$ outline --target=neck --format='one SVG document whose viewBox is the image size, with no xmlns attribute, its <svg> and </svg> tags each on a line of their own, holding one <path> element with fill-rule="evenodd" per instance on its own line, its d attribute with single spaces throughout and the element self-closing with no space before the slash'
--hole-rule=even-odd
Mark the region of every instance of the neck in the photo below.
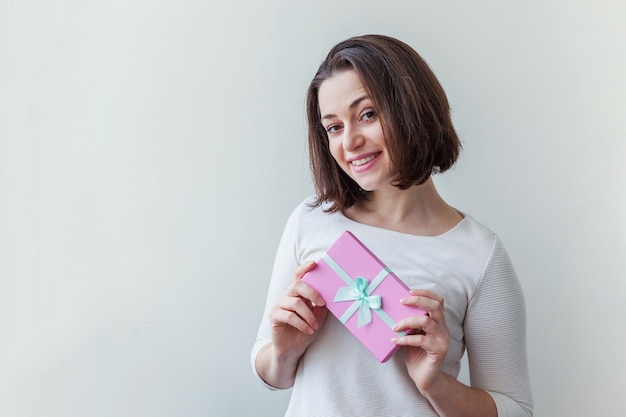
<svg viewBox="0 0 626 417">
<path fill-rule="evenodd" d="M 446 203 L 438 193 L 432 180 L 430 179 L 423 184 L 402 190 L 392 186 L 371 192 L 369 198 L 360 202 L 346 211 L 346 215 L 356 221 L 375 226 L 406 233 L 433 236 L 444 233 L 456 225 L 463 218 L 460 214 Z"/>
</svg>

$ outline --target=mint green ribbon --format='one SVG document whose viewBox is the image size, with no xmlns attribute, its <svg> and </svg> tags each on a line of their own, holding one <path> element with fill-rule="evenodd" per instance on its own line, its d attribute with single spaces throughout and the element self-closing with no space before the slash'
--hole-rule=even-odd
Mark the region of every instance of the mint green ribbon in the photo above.
<svg viewBox="0 0 626 417">
<path fill-rule="evenodd" d="M 370 285 L 367 279 L 359 276 L 346 287 L 339 288 L 334 299 L 334 302 L 355 301 L 347 313 L 347 318 L 351 317 L 355 309 L 359 309 L 358 322 L 357 328 L 372 322 L 372 316 L 371 309 L 379 310 L 382 304 L 380 295 L 370 296 L 371 291 L 368 292 Z"/>
<path fill-rule="evenodd" d="M 394 320 L 382 309 L 382 299 L 380 295 L 371 295 L 374 290 L 381 284 L 391 271 L 385 266 L 370 283 L 366 278 L 358 276 L 354 280 L 326 253 L 322 258 L 347 285 L 338 289 L 335 298 L 333 302 L 354 301 L 348 309 L 339 319 L 344 325 L 358 309 L 359 313 L 357 327 L 361 327 L 372 322 L 372 309 L 391 329 L 395 324 Z M 405 332 L 395 332 L 401 336 L 406 334 Z"/>
</svg>

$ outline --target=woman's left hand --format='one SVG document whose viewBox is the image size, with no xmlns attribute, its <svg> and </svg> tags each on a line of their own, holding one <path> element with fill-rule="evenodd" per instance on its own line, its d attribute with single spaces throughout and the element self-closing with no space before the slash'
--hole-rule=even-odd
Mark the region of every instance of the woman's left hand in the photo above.
<svg viewBox="0 0 626 417">
<path fill-rule="evenodd" d="M 410 317 L 400 321 L 394 326 L 393 331 L 405 331 L 411 329 L 418 329 L 414 334 L 399 337 L 393 340 L 399 345 L 405 346 L 405 357 L 407 369 L 411 377 L 420 391 L 424 393 L 436 385 L 441 375 L 443 364 L 448 351 L 449 341 L 449 333 L 444 314 L 444 298 L 434 293 L 426 290 L 410 290 L 411 296 L 400 301 L 406 305 L 416 306 L 429 314 Z"/>
</svg>

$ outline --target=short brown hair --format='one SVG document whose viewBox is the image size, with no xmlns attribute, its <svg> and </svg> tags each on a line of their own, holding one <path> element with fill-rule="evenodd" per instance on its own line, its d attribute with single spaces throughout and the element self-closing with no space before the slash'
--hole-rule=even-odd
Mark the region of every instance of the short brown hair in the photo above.
<svg viewBox="0 0 626 417">
<path fill-rule="evenodd" d="M 394 185 L 401 189 L 424 183 L 434 173 L 441 173 L 453 166 L 460 152 L 461 144 L 451 121 L 449 104 L 445 93 L 431 69 L 415 50 L 399 40 L 381 35 L 365 35 L 348 39 L 334 46 L 320 66 L 308 89 L 306 102 L 308 123 L 309 157 L 317 195 L 316 206 L 326 202 L 332 203 L 329 211 L 342 211 L 368 196 L 337 164 L 330 153 L 327 134 L 322 125 L 318 97 L 319 88 L 324 81 L 337 73 L 347 70 L 354 70 L 372 100 L 380 118 L 395 176 Z"/>
</svg>

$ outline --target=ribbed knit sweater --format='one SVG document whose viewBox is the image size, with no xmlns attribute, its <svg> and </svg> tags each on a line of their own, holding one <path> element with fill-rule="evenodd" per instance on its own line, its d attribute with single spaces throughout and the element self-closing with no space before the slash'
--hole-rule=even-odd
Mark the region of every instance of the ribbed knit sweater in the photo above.
<svg viewBox="0 0 626 417">
<path fill-rule="evenodd" d="M 325 213 L 326 206 L 310 208 L 313 198 L 309 197 L 295 209 L 289 218 L 278 249 L 270 283 L 265 310 L 251 356 L 253 369 L 256 355 L 263 345 L 271 342 L 269 310 L 291 283 L 297 266 L 309 261 L 317 261 L 345 230 L 351 231 L 410 288 L 425 288 L 442 295 L 445 300 L 445 316 L 450 335 L 450 344 L 443 371 L 458 378 L 461 358 L 467 349 L 471 386 L 485 390 L 495 399 L 499 417 L 532 417 L 532 397 L 527 367 L 525 305 L 522 290 L 506 251 L 498 237 L 467 214 L 461 222 L 444 234 L 433 237 L 416 236 L 362 224 L 351 220 L 340 213 Z M 426 398 L 422 396 L 407 373 L 402 348 L 387 362 L 382 364 L 335 318 L 329 313 L 315 341 L 310 345 L 300 361 L 289 405 L 285 415 L 290 417 L 391 416 L 438 417 Z"/>
</svg>

